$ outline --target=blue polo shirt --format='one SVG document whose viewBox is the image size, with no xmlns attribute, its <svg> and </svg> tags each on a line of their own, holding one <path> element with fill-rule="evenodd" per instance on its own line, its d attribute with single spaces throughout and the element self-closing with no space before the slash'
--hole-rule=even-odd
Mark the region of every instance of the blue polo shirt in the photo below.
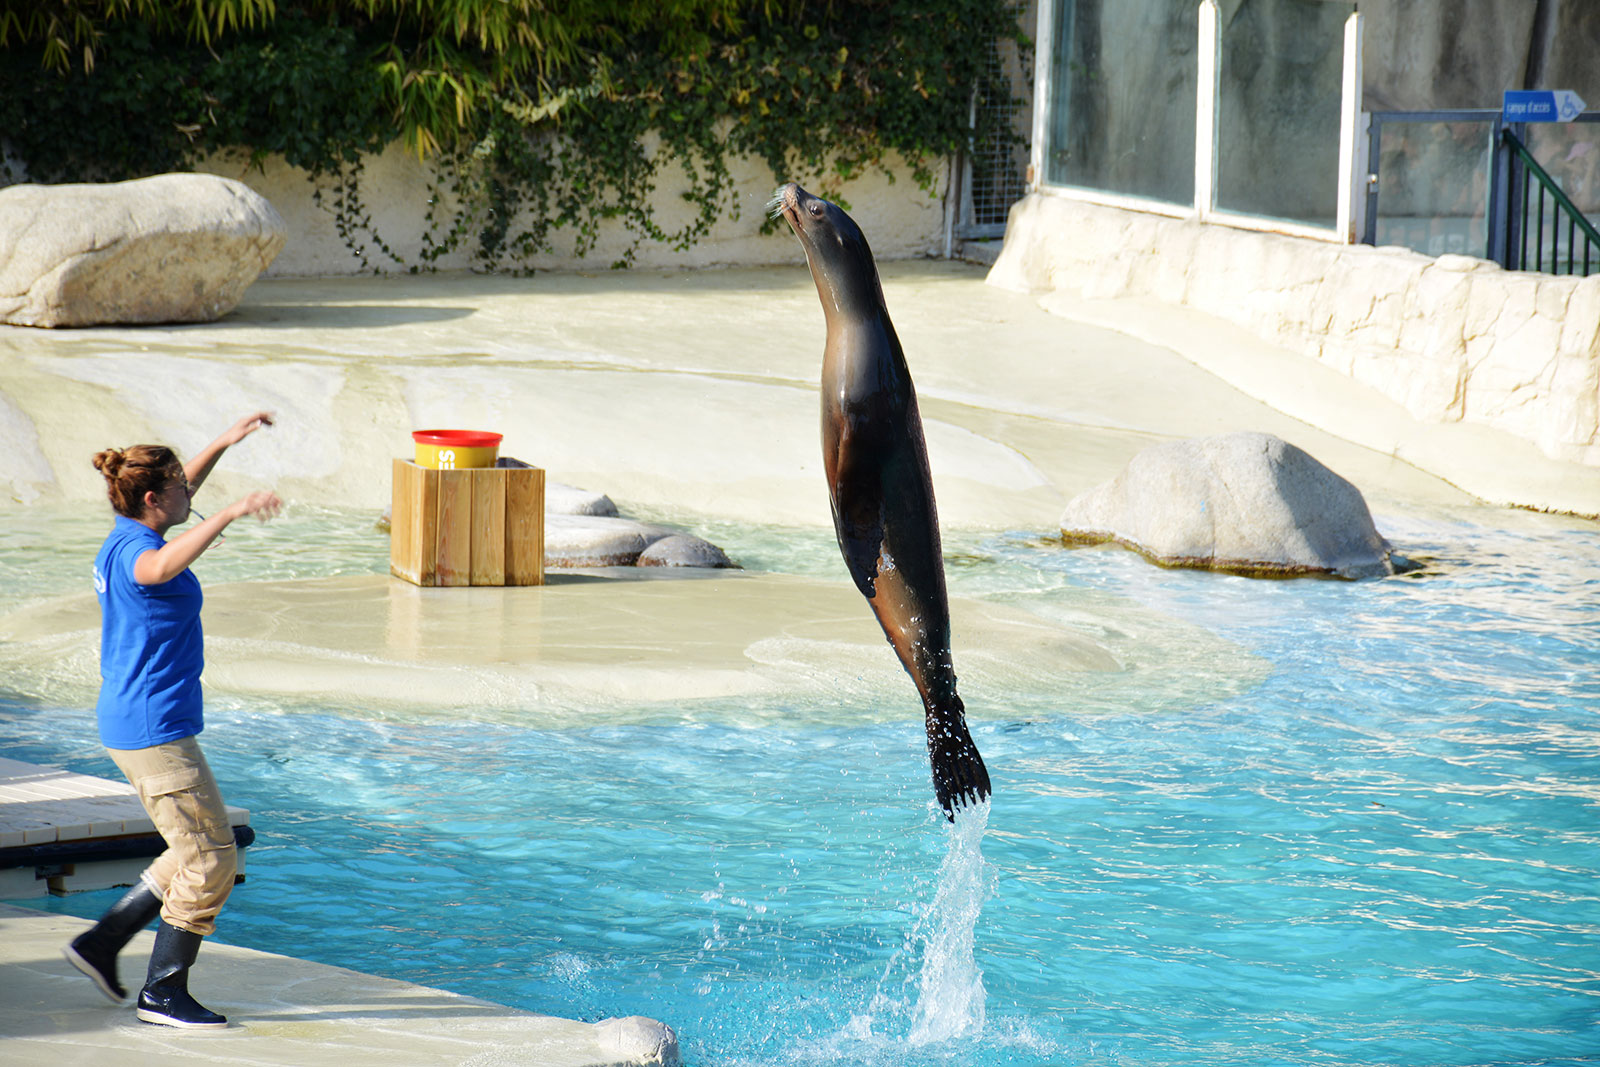
<svg viewBox="0 0 1600 1067">
<path fill-rule="evenodd" d="M 162 536 L 143 524 L 120 515 L 94 562 L 94 582 L 102 613 L 101 674 L 103 679 L 96 711 L 102 744 L 109 748 L 124 750 L 145 748 L 197 735 L 203 728 L 200 677 L 204 664 L 200 615 L 203 597 L 199 581 L 189 568 L 163 584 L 142 586 L 133 579 L 134 563 L 143 552 L 164 546 Z"/>
</svg>

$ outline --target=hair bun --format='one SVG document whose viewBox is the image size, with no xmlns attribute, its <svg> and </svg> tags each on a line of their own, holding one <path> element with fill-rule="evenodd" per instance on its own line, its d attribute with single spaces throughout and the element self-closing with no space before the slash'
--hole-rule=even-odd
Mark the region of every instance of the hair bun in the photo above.
<svg viewBox="0 0 1600 1067">
<path fill-rule="evenodd" d="M 126 458 L 124 452 L 120 449 L 112 448 L 97 453 L 93 458 L 93 466 L 109 479 L 115 479 L 118 475 Z"/>
</svg>

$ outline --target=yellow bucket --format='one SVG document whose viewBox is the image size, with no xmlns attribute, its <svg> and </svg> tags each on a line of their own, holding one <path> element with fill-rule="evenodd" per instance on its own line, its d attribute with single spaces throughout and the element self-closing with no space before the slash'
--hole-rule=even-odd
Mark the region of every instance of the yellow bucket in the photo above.
<svg viewBox="0 0 1600 1067">
<path fill-rule="evenodd" d="M 412 432 L 415 451 L 415 461 L 419 466 L 437 469 L 449 469 L 494 467 L 497 461 L 499 445 L 503 435 L 489 432 L 460 430 L 425 430 Z"/>
</svg>

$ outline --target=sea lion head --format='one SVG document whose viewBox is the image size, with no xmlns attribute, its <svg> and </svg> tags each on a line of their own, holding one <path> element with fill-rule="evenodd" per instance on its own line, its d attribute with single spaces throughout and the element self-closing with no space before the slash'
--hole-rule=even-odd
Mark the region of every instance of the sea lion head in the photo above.
<svg viewBox="0 0 1600 1067">
<path fill-rule="evenodd" d="M 838 206 L 807 192 L 791 181 L 778 189 L 771 203 L 774 216 L 780 215 L 787 221 L 801 243 L 826 313 L 833 314 L 837 312 L 863 314 L 881 312 L 884 305 L 875 262 L 866 239 L 857 224 Z"/>
</svg>

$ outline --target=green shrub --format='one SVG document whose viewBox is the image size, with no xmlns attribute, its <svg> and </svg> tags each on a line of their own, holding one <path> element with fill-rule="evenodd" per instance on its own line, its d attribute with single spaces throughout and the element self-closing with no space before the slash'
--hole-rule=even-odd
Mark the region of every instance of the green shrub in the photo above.
<svg viewBox="0 0 1600 1067">
<path fill-rule="evenodd" d="M 334 182 L 330 205 L 350 247 L 373 247 L 414 271 L 469 243 L 484 268 L 517 267 L 567 230 L 579 255 L 591 248 L 604 219 L 619 218 L 635 238 L 688 247 L 722 216 L 737 212 L 727 161 L 743 154 L 763 159 L 777 180 L 796 177 L 830 188 L 899 152 L 921 188 L 933 190 L 940 162 L 968 142 L 972 92 L 1010 93 L 982 81 L 991 45 L 1020 35 L 1009 0 L 764 0 L 569 0 L 555 6 L 512 0 L 0 0 L 0 138 L 11 162 L 36 181 L 115 180 L 192 167 L 198 157 L 225 148 L 245 148 L 257 162 L 273 154 Z M 418 207 L 431 225 L 420 262 L 406 263 L 373 233 L 360 197 L 360 158 L 397 139 L 448 164 L 456 213 L 435 218 L 439 198 Z M 649 208 L 649 197 L 665 166 L 689 173 L 693 221 L 667 233 Z M 651 130 L 661 138 L 659 151 L 646 152 Z"/>
</svg>

